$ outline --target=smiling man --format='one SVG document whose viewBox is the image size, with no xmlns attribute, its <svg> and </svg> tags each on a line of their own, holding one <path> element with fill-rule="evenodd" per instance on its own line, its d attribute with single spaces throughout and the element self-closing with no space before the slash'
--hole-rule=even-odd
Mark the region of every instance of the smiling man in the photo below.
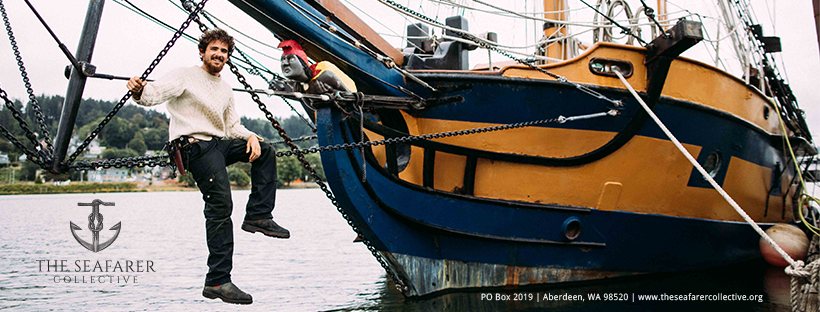
<svg viewBox="0 0 820 312">
<path fill-rule="evenodd" d="M 198 46 L 202 65 L 177 69 L 155 82 L 148 83 L 135 77 L 128 81 L 127 88 L 133 92 L 133 99 L 138 105 L 151 106 L 167 102 L 167 109 L 171 116 L 169 131 L 170 139 L 181 146 L 183 160 L 196 181 L 205 202 L 206 233 L 209 252 L 207 263 L 209 270 L 206 276 L 203 296 L 213 299 L 219 298 L 228 303 L 252 304 L 252 297 L 231 283 L 233 245 L 232 200 L 229 180 L 226 167 L 239 161 L 252 163 L 251 176 L 252 188 L 246 208 L 246 214 L 241 228 L 250 233 L 261 232 L 269 237 L 290 238 L 290 233 L 272 220 L 276 189 L 276 162 L 274 149 L 240 124 L 240 118 L 236 111 L 231 87 L 222 78 L 220 74 L 234 47 L 234 40 L 222 29 L 209 30 L 200 38 Z"/>
</svg>

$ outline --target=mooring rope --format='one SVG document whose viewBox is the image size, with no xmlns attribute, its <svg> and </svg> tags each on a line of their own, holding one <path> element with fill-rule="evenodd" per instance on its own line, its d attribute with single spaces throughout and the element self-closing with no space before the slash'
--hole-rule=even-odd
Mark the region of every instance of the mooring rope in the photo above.
<svg viewBox="0 0 820 312">
<path fill-rule="evenodd" d="M 667 136 L 689 161 L 713 187 L 736 211 L 749 224 L 793 267 L 797 267 L 797 262 L 793 259 L 774 242 L 756 223 L 717 183 L 682 145 L 678 139 L 674 136 L 652 110 L 643 100 L 623 76 L 618 69 L 613 68 L 612 72 L 614 72 L 628 89 L 633 96 Z"/>
<path fill-rule="evenodd" d="M 799 311 L 800 306 L 807 306 L 801 303 L 800 294 L 805 294 L 804 302 L 808 300 L 807 298 L 811 288 L 816 287 L 820 280 L 820 261 L 815 260 L 807 265 L 802 261 L 793 259 L 768 235 L 757 224 L 723 189 L 705 170 L 682 145 L 657 116 L 647 105 L 623 76 L 617 68 L 613 68 L 613 71 L 627 88 L 633 96 L 667 136 L 690 162 L 712 186 L 736 211 L 746 222 L 750 224 L 753 228 L 768 244 L 772 246 L 781 257 L 791 265 L 785 268 L 785 272 L 791 276 L 791 302 L 793 311 Z M 804 292 L 800 290 L 806 288 L 806 283 L 810 289 Z M 818 242 L 813 239 L 812 243 Z M 799 168 L 797 174 L 800 174 Z"/>
</svg>

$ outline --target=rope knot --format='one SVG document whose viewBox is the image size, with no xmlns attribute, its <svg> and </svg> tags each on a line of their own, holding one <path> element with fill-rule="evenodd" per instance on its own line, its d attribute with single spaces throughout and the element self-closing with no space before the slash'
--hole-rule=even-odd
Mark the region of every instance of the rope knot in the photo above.
<svg viewBox="0 0 820 312">
<path fill-rule="evenodd" d="M 785 273 L 791 276 L 798 277 L 807 278 L 811 276 L 811 269 L 815 266 L 820 265 L 820 262 L 817 261 L 810 263 L 807 267 L 804 262 L 800 260 L 794 262 L 794 266 L 787 266 L 785 269 Z"/>
</svg>

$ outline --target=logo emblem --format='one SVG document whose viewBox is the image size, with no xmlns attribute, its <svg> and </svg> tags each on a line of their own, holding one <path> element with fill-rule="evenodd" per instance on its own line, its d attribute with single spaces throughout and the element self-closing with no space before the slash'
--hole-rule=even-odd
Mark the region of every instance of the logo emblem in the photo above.
<svg viewBox="0 0 820 312">
<path fill-rule="evenodd" d="M 116 232 L 113 237 L 100 244 L 99 233 L 103 228 L 103 216 L 99 211 L 100 205 L 109 206 L 114 206 L 115 202 L 104 202 L 98 199 L 94 199 L 91 203 L 78 203 L 78 206 L 92 206 L 92 211 L 88 218 L 89 221 L 88 228 L 92 233 L 92 242 L 90 243 L 82 239 L 78 236 L 76 231 L 81 230 L 81 228 L 72 222 L 70 222 L 71 231 L 74 237 L 82 246 L 91 251 L 96 253 L 106 248 L 112 244 L 119 235 L 121 226 L 121 222 L 119 222 L 108 230 L 115 230 Z"/>
</svg>

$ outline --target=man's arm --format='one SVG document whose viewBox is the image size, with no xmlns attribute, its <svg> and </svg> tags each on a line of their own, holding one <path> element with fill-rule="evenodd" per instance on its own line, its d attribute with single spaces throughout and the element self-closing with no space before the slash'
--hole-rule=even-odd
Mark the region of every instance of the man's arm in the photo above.
<svg viewBox="0 0 820 312">
<path fill-rule="evenodd" d="M 142 80 L 137 77 L 132 77 L 127 84 L 127 88 L 133 93 L 132 98 L 136 104 L 144 106 L 152 106 L 160 104 L 179 96 L 185 91 L 185 85 L 180 70 L 175 70 L 156 81 L 149 83 Z"/>
<path fill-rule="evenodd" d="M 247 140 L 246 147 L 246 153 L 249 153 L 249 162 L 252 162 L 261 155 L 261 147 L 259 142 L 264 140 L 241 125 L 241 120 L 239 116 L 236 112 L 233 97 L 231 97 L 229 105 L 225 112 L 225 118 L 227 133 L 226 133 L 229 138 L 236 139 L 243 139 Z"/>
<path fill-rule="evenodd" d="M 246 129 L 241 123 L 240 116 L 236 113 L 234 101 L 233 97 L 231 97 L 230 102 L 228 106 L 225 111 L 224 116 L 226 128 L 226 134 L 228 138 L 234 139 L 238 139 L 249 140 L 252 135 L 256 137 L 259 141 L 263 140 L 254 133 Z"/>
</svg>

